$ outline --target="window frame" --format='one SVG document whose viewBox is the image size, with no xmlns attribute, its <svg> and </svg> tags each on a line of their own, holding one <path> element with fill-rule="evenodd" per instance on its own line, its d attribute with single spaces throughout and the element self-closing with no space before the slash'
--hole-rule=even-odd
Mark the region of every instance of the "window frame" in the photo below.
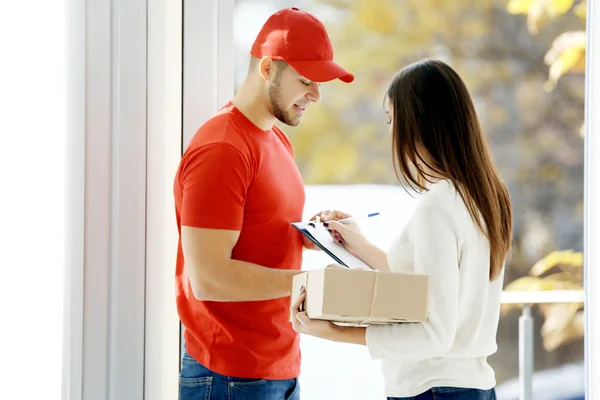
<svg viewBox="0 0 600 400">
<path fill-rule="evenodd" d="M 587 1 L 587 10 L 586 93 L 585 104 L 585 139 L 584 184 L 585 188 L 584 201 L 585 208 L 584 239 L 585 332 L 584 341 L 585 345 L 586 399 L 593 399 L 600 398 L 600 382 L 592 377 L 600 376 L 600 354 L 598 342 L 592 340 L 600 334 L 600 293 L 596 292 L 600 289 L 600 248 L 597 244 L 600 239 L 600 211 L 597 206 L 600 202 L 600 155 L 600 120 L 597 112 L 593 113 L 594 109 L 598 110 L 600 106 L 600 75 L 595 75 L 600 67 L 599 57 L 600 51 L 600 6 L 597 1 Z"/>
<path fill-rule="evenodd" d="M 173 275 L 177 243 L 172 185 L 183 147 L 198 127 L 233 95 L 233 20 L 234 0 L 184 0 L 177 2 L 150 0 L 95 1 L 71 0 L 69 10 L 69 31 L 68 202 L 68 227 L 65 298 L 63 369 L 63 398 L 68 400 L 107 398 L 152 399 L 176 399 L 178 394 L 179 326 L 175 303 Z"/>
</svg>

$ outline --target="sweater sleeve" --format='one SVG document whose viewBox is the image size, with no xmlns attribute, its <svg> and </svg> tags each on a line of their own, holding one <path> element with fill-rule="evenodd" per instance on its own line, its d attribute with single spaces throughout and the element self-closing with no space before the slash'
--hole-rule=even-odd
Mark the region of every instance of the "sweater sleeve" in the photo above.
<svg viewBox="0 0 600 400">
<path fill-rule="evenodd" d="M 458 235 L 450 217 L 437 207 L 422 210 L 407 226 L 411 245 L 415 273 L 430 275 L 429 290 L 428 316 L 426 321 L 418 323 L 398 323 L 387 325 L 370 325 L 366 331 L 366 341 L 370 356 L 374 359 L 419 359 L 440 356 L 448 352 L 453 345 L 458 323 L 459 247 Z M 395 260 L 389 260 L 391 266 Z"/>
</svg>

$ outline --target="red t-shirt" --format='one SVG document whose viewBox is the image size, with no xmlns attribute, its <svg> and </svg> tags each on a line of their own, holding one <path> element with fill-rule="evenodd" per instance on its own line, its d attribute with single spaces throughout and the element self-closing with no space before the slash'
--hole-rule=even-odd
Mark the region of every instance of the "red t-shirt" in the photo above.
<svg viewBox="0 0 600 400">
<path fill-rule="evenodd" d="M 262 131 L 247 118 L 231 102 L 199 129 L 183 155 L 174 183 L 174 190 L 177 224 L 180 232 L 182 226 L 242 231 L 232 253 L 232 258 L 272 268 L 299 270 L 302 266 L 302 235 L 290 224 L 301 220 L 305 198 L 303 182 L 293 158 L 293 150 L 285 134 L 276 127 L 269 131 Z M 299 337 L 293 330 L 289 320 L 290 298 L 248 302 L 222 302 L 200 301 L 194 297 L 185 269 L 180 239 L 176 267 L 176 294 L 179 316 L 185 328 L 184 334 L 188 353 L 204 366 L 220 374 L 245 378 L 290 379 L 298 376 L 300 371 Z"/>
</svg>

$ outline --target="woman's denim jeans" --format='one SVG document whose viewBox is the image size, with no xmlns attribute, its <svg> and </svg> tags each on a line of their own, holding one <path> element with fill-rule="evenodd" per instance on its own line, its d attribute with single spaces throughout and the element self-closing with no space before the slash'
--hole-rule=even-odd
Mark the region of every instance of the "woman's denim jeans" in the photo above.
<svg viewBox="0 0 600 400">
<path fill-rule="evenodd" d="M 423 393 L 413 397 L 393 398 L 389 396 L 388 400 L 496 400 L 495 389 L 484 390 L 464 388 L 446 387 L 435 387 Z"/>
</svg>

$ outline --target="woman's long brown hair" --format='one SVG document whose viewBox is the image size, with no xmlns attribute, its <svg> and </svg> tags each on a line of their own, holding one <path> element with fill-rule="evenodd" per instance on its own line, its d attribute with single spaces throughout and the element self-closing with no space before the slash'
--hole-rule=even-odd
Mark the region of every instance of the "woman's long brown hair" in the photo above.
<svg viewBox="0 0 600 400">
<path fill-rule="evenodd" d="M 472 100 L 464 82 L 454 70 L 443 62 L 435 60 L 426 60 L 409 65 L 396 75 L 389 87 L 387 97 L 393 107 L 393 131 L 394 167 L 410 185 L 421 191 L 428 190 L 423 184 L 423 178 L 430 182 L 435 175 L 452 181 L 465 203 L 472 218 L 490 242 L 490 282 L 498 277 L 502 270 L 512 239 L 512 206 L 507 188 L 502 182 L 496 169 L 485 137 L 479 123 Z M 419 164 L 427 166 L 434 174 L 428 175 Z M 416 176 L 410 171 L 411 162 L 417 170 Z"/>
</svg>

